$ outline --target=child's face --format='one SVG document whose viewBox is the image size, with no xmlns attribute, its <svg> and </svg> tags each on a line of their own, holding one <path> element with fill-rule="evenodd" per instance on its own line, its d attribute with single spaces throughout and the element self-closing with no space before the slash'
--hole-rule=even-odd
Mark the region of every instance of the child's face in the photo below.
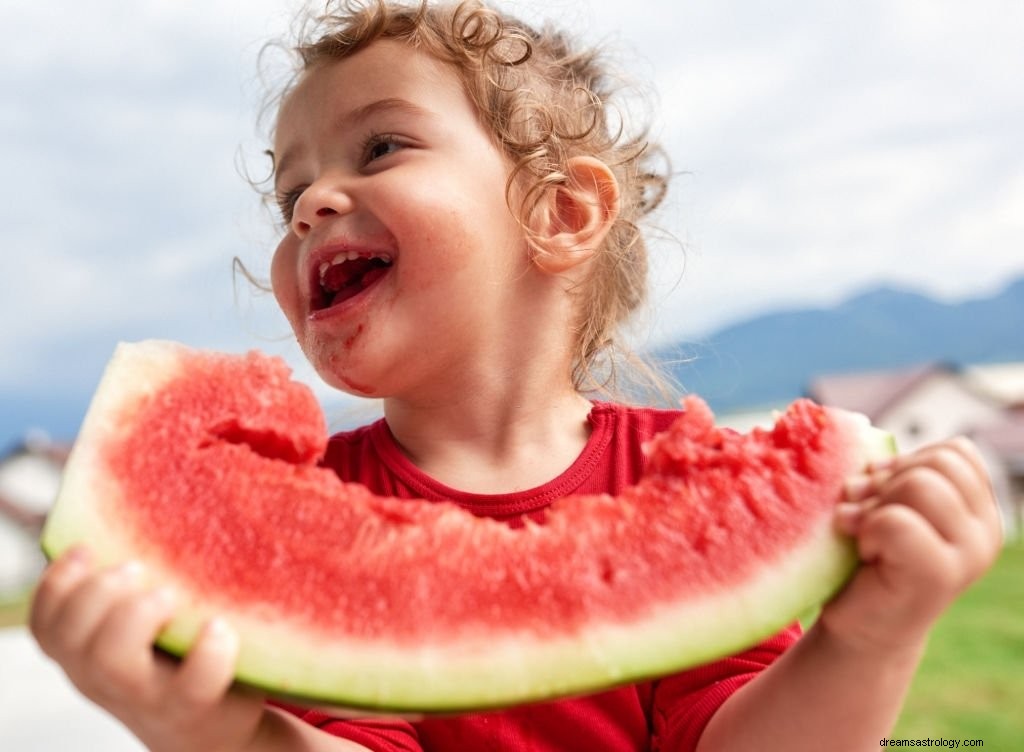
<svg viewBox="0 0 1024 752">
<path fill-rule="evenodd" d="M 481 125 L 454 72 L 427 55 L 397 41 L 380 41 L 351 57 L 312 69 L 287 98 L 280 113 L 275 142 L 276 189 L 289 227 L 274 256 L 271 275 L 274 293 L 307 357 L 328 383 L 351 392 L 388 396 L 448 379 L 472 357 L 485 357 L 509 337 L 530 310 L 534 279 L 523 231 L 506 204 L 505 189 L 510 166 Z"/>
</svg>

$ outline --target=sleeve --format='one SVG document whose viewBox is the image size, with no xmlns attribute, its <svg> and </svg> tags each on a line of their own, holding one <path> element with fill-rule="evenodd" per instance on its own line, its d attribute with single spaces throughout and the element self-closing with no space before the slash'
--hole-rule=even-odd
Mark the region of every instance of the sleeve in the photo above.
<svg viewBox="0 0 1024 752">
<path fill-rule="evenodd" d="M 654 685 L 652 719 L 653 727 L 652 752 L 691 752 L 696 749 L 701 734 L 715 712 L 732 694 L 763 670 L 800 638 L 802 632 L 799 624 L 794 624 L 759 645 L 730 657 L 660 680 Z"/>
<path fill-rule="evenodd" d="M 417 733 L 411 723 L 402 719 L 381 717 L 374 718 L 345 719 L 332 716 L 323 711 L 296 706 L 274 700 L 270 700 L 269 705 L 285 711 L 333 736 L 345 739 L 361 745 L 374 752 L 422 752 Z"/>
</svg>

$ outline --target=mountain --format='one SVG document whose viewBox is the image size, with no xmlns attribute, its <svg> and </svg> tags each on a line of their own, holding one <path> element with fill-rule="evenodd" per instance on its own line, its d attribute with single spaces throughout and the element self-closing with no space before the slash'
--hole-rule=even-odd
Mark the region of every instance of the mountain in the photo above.
<svg viewBox="0 0 1024 752">
<path fill-rule="evenodd" d="M 686 391 L 702 395 L 716 411 L 724 412 L 744 408 L 780 404 L 801 395 L 810 379 L 819 374 L 896 368 L 931 362 L 943 362 L 958 365 L 1024 360 L 1024 276 L 993 296 L 948 304 L 911 291 L 887 287 L 872 288 L 832 308 L 782 311 L 764 315 L 720 329 L 698 341 L 677 342 L 653 352 Z"/>
<path fill-rule="evenodd" d="M 949 304 L 906 290 L 884 287 L 872 288 L 832 308 L 781 311 L 753 318 L 719 330 L 699 340 L 682 341 L 653 352 L 655 358 L 669 364 L 671 374 L 686 391 L 702 395 L 718 412 L 785 403 L 802 394 L 812 376 L 828 373 L 891 368 L 941 361 L 953 365 L 1024 360 L 1024 276 L 993 296 Z M 23 438 L 30 426 L 42 429 L 56 438 L 69 440 L 75 435 L 113 343 L 82 342 L 67 359 L 76 365 L 58 389 L 49 384 L 7 393 L 0 389 L 0 453 Z"/>
</svg>

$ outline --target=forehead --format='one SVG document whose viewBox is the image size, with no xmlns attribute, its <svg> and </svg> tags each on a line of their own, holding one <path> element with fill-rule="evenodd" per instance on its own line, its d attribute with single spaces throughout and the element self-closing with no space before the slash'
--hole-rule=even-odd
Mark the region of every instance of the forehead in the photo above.
<svg viewBox="0 0 1024 752">
<path fill-rule="evenodd" d="M 295 130 L 308 131 L 320 124 L 326 127 L 336 127 L 381 101 L 405 102 L 426 113 L 442 117 L 475 116 L 475 111 L 454 69 L 426 53 L 400 41 L 380 40 L 346 58 L 318 63 L 302 75 L 294 88 L 285 96 L 279 111 L 274 150 L 280 151 L 281 141 L 295 135 Z"/>
</svg>

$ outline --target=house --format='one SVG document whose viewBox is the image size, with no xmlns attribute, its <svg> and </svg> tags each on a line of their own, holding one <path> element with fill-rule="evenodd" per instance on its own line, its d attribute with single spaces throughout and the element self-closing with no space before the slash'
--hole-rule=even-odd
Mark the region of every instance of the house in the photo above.
<svg viewBox="0 0 1024 752">
<path fill-rule="evenodd" d="M 61 475 L 69 450 L 67 445 L 55 443 L 42 434 L 33 434 L 0 455 L 0 600 L 14 598 L 24 593 L 35 581 L 45 562 L 37 540 L 46 514 L 56 497 Z"/>
<path fill-rule="evenodd" d="M 902 451 L 909 451 L 957 435 L 966 435 L 975 441 L 989 469 L 1000 505 L 1007 537 L 1016 537 L 1024 533 L 1024 364 L 1003 364 L 962 369 L 945 363 L 932 363 L 909 368 L 822 376 L 812 380 L 806 392 L 815 401 L 866 414 L 876 426 L 892 433 Z"/>
<path fill-rule="evenodd" d="M 980 393 L 984 393 L 1015 410 L 1024 409 L 1024 362 L 1019 363 L 1006 363 L 979 365 L 971 366 L 964 369 L 963 374 L 966 381 L 973 388 Z"/>
</svg>

